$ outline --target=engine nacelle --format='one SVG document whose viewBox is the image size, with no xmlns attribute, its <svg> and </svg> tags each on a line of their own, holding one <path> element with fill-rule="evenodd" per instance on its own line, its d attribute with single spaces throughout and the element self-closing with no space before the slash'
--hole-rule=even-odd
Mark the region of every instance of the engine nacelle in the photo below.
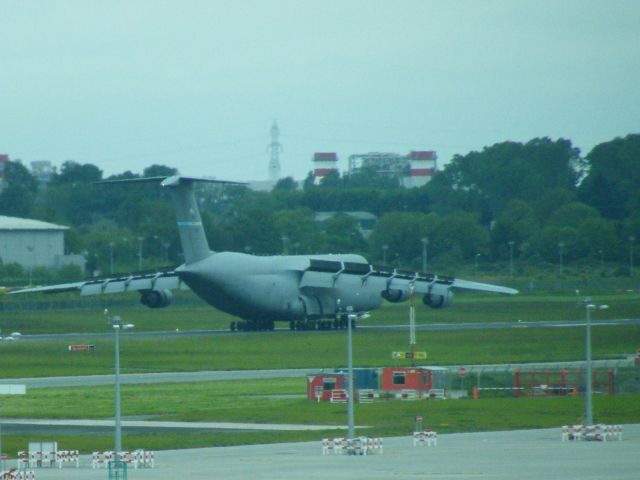
<svg viewBox="0 0 640 480">
<path fill-rule="evenodd" d="M 388 289 L 381 292 L 381 296 L 386 300 L 392 303 L 397 303 L 402 302 L 408 300 L 409 295 L 408 291 L 395 289 Z"/>
<path fill-rule="evenodd" d="M 432 308 L 436 309 L 448 307 L 453 304 L 453 293 L 449 289 L 445 295 L 433 294 L 429 293 L 425 294 L 422 300 L 424 304 Z"/>
<path fill-rule="evenodd" d="M 141 292 L 140 302 L 144 305 L 150 308 L 163 308 L 168 306 L 172 303 L 173 295 L 171 291 L 166 289 L 164 290 L 146 290 Z"/>
</svg>

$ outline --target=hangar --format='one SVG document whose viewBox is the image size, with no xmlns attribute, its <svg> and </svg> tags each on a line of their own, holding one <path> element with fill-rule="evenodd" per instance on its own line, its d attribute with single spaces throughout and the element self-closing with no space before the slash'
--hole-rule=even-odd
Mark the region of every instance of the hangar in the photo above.
<svg viewBox="0 0 640 480">
<path fill-rule="evenodd" d="M 0 258 L 3 263 L 17 263 L 26 268 L 38 267 L 57 268 L 65 264 L 78 264 L 78 255 L 64 256 L 64 233 L 68 227 L 42 221 L 8 216 L 0 216 Z"/>
</svg>

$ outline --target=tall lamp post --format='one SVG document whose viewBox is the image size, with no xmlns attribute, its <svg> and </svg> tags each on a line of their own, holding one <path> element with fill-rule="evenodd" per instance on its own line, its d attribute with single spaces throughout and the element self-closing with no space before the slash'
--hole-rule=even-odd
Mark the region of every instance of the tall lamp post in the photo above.
<svg viewBox="0 0 640 480">
<path fill-rule="evenodd" d="M 422 248 L 422 269 L 423 273 L 427 273 L 427 247 L 429 243 L 429 238 L 427 237 L 423 237 L 425 238 L 421 238 Z"/>
<path fill-rule="evenodd" d="M 563 257 L 564 243 L 559 241 L 558 245 L 559 257 L 559 274 L 562 275 L 563 273 Z"/>
<path fill-rule="evenodd" d="M 508 242 L 509 248 L 509 267 L 510 277 L 513 277 L 513 254 L 514 246 L 515 242 L 512 240 Z"/>
<path fill-rule="evenodd" d="M 629 274 L 632 278 L 633 274 L 633 260 L 634 262 L 633 255 L 633 249 L 635 240 L 635 236 L 630 236 L 628 240 L 629 240 Z"/>
<path fill-rule="evenodd" d="M 388 245 L 384 244 L 383 246 L 382 244 L 383 256 L 383 265 L 385 265 L 386 267 L 387 259 L 387 251 L 389 247 Z"/>
<path fill-rule="evenodd" d="M 142 252 L 143 241 L 143 237 L 138 237 L 138 271 L 142 271 L 143 251 Z"/>
<path fill-rule="evenodd" d="M 122 451 L 121 418 L 120 371 L 120 345 L 119 343 L 120 331 L 133 328 L 134 324 L 123 324 L 120 316 L 116 315 L 111 318 L 110 322 L 114 330 L 115 342 L 115 440 L 114 449 L 117 453 Z M 108 320 L 108 310 L 105 309 L 105 315 Z"/>
<path fill-rule="evenodd" d="M 591 298 L 587 297 L 584 300 L 586 315 L 586 326 L 585 341 L 586 363 L 586 382 L 585 405 L 585 424 L 589 426 L 593 424 L 592 399 L 592 370 L 591 347 L 591 324 L 590 311 L 593 309 L 598 309 L 600 310 L 608 308 L 608 305 L 598 305 L 591 303 Z"/>
<path fill-rule="evenodd" d="M 110 242 L 108 243 L 109 251 L 110 270 L 110 274 L 113 274 L 114 268 L 114 242 Z"/>
</svg>

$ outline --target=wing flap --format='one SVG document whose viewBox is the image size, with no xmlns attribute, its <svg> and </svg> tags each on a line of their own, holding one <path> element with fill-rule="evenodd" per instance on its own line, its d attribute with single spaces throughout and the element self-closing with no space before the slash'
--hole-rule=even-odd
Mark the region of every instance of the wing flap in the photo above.
<svg viewBox="0 0 640 480">
<path fill-rule="evenodd" d="M 502 286 L 465 280 L 419 272 L 404 271 L 388 267 L 365 264 L 334 261 L 328 262 L 312 261 L 301 277 L 299 287 L 308 291 L 332 289 L 345 277 L 350 278 L 359 277 L 363 286 L 373 287 L 382 291 L 392 289 L 408 291 L 411 287 L 416 294 L 436 293 L 441 294 L 452 287 L 464 289 L 507 294 L 517 294 L 518 290 Z"/>
</svg>

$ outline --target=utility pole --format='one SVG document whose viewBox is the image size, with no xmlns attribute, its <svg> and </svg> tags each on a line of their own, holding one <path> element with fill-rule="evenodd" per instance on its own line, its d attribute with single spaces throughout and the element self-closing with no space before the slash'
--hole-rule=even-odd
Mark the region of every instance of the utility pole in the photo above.
<svg viewBox="0 0 640 480">
<path fill-rule="evenodd" d="M 427 247 L 429 243 L 429 237 L 425 237 L 421 239 L 422 247 L 422 269 L 423 273 L 427 273 L 427 259 L 428 261 L 427 252 Z"/>
</svg>

